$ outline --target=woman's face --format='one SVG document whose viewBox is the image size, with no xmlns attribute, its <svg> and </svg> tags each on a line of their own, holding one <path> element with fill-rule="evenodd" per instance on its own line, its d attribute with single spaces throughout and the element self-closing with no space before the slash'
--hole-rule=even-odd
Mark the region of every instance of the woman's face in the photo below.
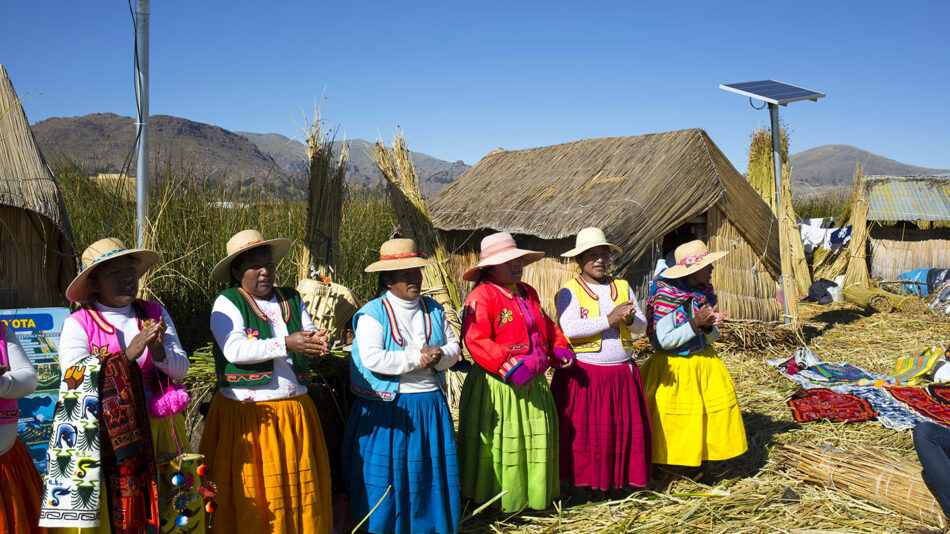
<svg viewBox="0 0 950 534">
<path fill-rule="evenodd" d="M 519 257 L 502 264 L 494 266 L 488 268 L 490 275 L 503 284 L 514 284 L 520 282 L 523 276 L 524 262 L 524 257 Z"/>
<path fill-rule="evenodd" d="M 687 285 L 694 286 L 702 284 L 711 284 L 711 274 L 713 271 L 713 265 L 711 264 L 688 276 L 686 281 Z"/>
<path fill-rule="evenodd" d="M 421 268 L 411 268 L 391 272 L 386 275 L 384 282 L 393 295 L 404 300 L 414 300 L 420 296 L 423 277 Z"/>
<path fill-rule="evenodd" d="M 260 247 L 243 256 L 239 257 L 231 266 L 231 273 L 233 278 L 238 281 L 243 289 L 256 298 L 264 300 L 269 299 L 273 296 L 273 290 L 276 274 L 276 268 L 270 247 Z"/>
<path fill-rule="evenodd" d="M 589 249 L 583 252 L 579 257 L 582 273 L 588 277 L 599 282 L 603 280 L 607 275 L 610 264 L 610 248 L 605 245 L 600 245 Z"/>
<path fill-rule="evenodd" d="M 131 256 L 123 256 L 105 262 L 103 265 L 97 267 L 90 276 L 94 292 L 98 293 L 95 300 L 109 307 L 122 307 L 132 303 L 136 298 L 139 286 L 139 276 L 137 268 L 139 260 Z"/>
</svg>

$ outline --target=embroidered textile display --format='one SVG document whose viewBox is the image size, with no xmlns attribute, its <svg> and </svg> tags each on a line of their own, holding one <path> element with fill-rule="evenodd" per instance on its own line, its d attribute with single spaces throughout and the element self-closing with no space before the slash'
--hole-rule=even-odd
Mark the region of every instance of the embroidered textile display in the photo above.
<svg viewBox="0 0 950 534">
<path fill-rule="evenodd" d="M 824 362 L 810 366 L 808 370 L 817 373 L 828 381 L 833 383 L 840 382 L 847 382 L 856 381 L 864 379 L 871 380 L 872 378 L 867 372 L 855 366 L 845 363 L 833 363 Z"/>
<path fill-rule="evenodd" d="M 896 386 L 887 388 L 888 392 L 896 399 L 904 403 L 921 415 L 925 416 L 946 427 L 950 427 L 950 404 L 945 404 L 937 401 L 929 395 L 925 388 L 907 387 L 898 387 Z"/>
<path fill-rule="evenodd" d="M 841 386 L 833 388 L 834 392 L 850 394 L 867 400 L 878 414 L 877 421 L 887 428 L 900 431 L 911 429 L 919 423 L 929 421 L 905 405 L 899 402 L 887 393 L 884 388 L 871 386 Z"/>
<path fill-rule="evenodd" d="M 98 379 L 100 366 L 96 355 L 89 355 L 64 371 L 53 419 L 53 431 L 47 451 L 47 471 L 44 477 L 44 494 L 40 518 L 40 527 L 67 527 L 90 528 L 100 525 L 100 481 L 99 400 Z"/>
<path fill-rule="evenodd" d="M 865 421 L 877 417 L 878 413 L 874 411 L 867 400 L 851 395 L 835 393 L 827 389 L 817 388 L 809 390 L 800 390 L 794 393 L 787 403 L 792 410 L 793 417 L 798 422 L 804 422 L 822 419 L 827 419 L 834 422 Z"/>
<path fill-rule="evenodd" d="M 933 384 L 927 387 L 928 392 L 936 401 L 950 405 L 950 386 L 935 384 Z"/>
</svg>

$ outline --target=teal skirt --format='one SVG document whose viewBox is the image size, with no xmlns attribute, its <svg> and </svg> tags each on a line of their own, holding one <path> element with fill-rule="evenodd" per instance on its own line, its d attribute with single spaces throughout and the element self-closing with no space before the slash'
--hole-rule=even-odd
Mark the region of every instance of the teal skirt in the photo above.
<svg viewBox="0 0 950 534">
<path fill-rule="evenodd" d="M 506 494 L 494 504 L 506 512 L 515 512 L 527 507 L 538 509 L 546 509 L 559 494 L 558 461 L 559 455 L 557 410 L 545 376 L 536 376 L 525 386 L 510 386 L 475 364 L 464 382 L 459 409 L 459 433 L 458 452 L 460 463 L 461 495 L 478 503 L 489 501 L 505 489 Z"/>
</svg>

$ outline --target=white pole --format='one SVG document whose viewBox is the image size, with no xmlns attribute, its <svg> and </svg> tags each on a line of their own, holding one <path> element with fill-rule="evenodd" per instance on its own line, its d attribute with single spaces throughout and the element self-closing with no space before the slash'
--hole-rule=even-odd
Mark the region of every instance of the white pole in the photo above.
<svg viewBox="0 0 950 534">
<path fill-rule="evenodd" d="M 777 104 L 769 103 L 773 152 L 773 169 L 775 184 L 776 217 L 779 227 L 780 269 L 781 273 L 779 283 L 781 288 L 784 324 L 789 324 L 788 306 L 787 302 L 789 297 L 788 293 L 789 285 L 782 260 L 786 253 L 782 225 L 782 218 L 784 214 L 781 203 L 781 193 L 782 189 L 781 178 L 782 174 L 779 115 Z"/>
<path fill-rule="evenodd" d="M 149 133 L 148 123 L 149 117 L 149 44 L 148 34 L 149 22 L 149 0 L 136 0 L 136 19 L 135 38 L 137 53 L 137 58 L 135 77 L 135 85 L 138 102 L 136 125 L 138 137 L 136 173 L 136 242 L 138 247 L 143 247 L 146 228 L 148 195 L 147 184 L 149 170 L 148 155 Z"/>
</svg>

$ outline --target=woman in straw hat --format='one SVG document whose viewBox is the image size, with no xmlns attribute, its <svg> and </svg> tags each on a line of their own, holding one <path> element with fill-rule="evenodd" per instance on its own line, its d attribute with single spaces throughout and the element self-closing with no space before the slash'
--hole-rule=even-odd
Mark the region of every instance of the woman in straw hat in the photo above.
<svg viewBox="0 0 950 534">
<path fill-rule="evenodd" d="M 311 377 L 309 358 L 323 356 L 327 350 L 326 332 L 317 332 L 298 293 L 293 288 L 275 287 L 276 264 L 291 250 L 290 239 L 265 239 L 257 230 L 244 230 L 229 238 L 226 257 L 213 268 L 212 279 L 230 286 L 217 296 L 212 307 L 211 330 L 216 343 L 214 357 L 219 389 L 207 415 L 200 447 L 218 491 L 217 506 L 212 528 L 221 533 L 326 533 L 332 529 L 331 493 L 329 463 L 320 420 L 306 389 Z"/>
<path fill-rule="evenodd" d="M 660 273 L 651 289 L 647 310 L 647 332 L 656 352 L 642 365 L 641 370 L 652 422 L 654 463 L 699 467 L 705 461 L 725 460 L 743 454 L 747 449 L 746 436 L 732 380 L 712 345 L 719 335 L 718 327 L 728 314 L 718 311 L 718 300 L 711 283 L 712 264 L 728 252 L 710 252 L 702 241 L 696 240 L 678 246 L 675 251 L 675 264 Z"/>
<path fill-rule="evenodd" d="M 608 242 L 602 230 L 589 226 L 578 233 L 575 247 L 561 255 L 576 260 L 581 272 L 559 290 L 556 301 L 559 326 L 570 341 L 577 358 L 576 366 L 555 371 L 551 387 L 560 417 L 560 476 L 578 489 L 578 498 L 585 488 L 605 491 L 630 486 L 643 487 L 649 482 L 651 471 L 651 441 L 649 415 L 637 366 L 632 360 L 633 336 L 642 334 L 646 328 L 646 320 L 627 281 L 609 276 L 611 251 L 622 252 L 620 248 Z"/>
<path fill-rule="evenodd" d="M 462 495 L 478 502 L 488 501 L 505 490 L 499 502 L 503 511 L 514 512 L 526 507 L 545 509 L 559 493 L 557 412 L 544 373 L 550 366 L 570 366 L 574 357 L 567 340 L 556 325 L 542 310 L 536 290 L 521 281 L 524 266 L 543 258 L 542 252 L 519 249 L 510 233 L 501 232 L 487 236 L 481 241 L 481 261 L 462 275 L 464 279 L 478 283 L 466 299 L 462 329 L 464 341 L 476 363 L 464 383 L 459 410 L 459 456 L 461 460 Z"/>
<path fill-rule="evenodd" d="M 150 532 L 161 524 L 158 496 L 158 473 L 155 456 L 176 455 L 181 448 L 187 451 L 188 442 L 182 413 L 188 403 L 188 395 L 178 383 L 186 375 L 190 362 L 179 341 L 171 318 L 160 303 L 137 299 L 140 277 L 160 260 L 159 254 L 149 249 L 129 249 L 117 238 L 105 238 L 90 245 L 82 254 L 83 269 L 67 288 L 66 298 L 83 306 L 64 321 L 59 346 L 59 361 L 63 377 L 48 456 L 45 497 L 41 525 L 52 527 L 76 527 L 84 532 Z M 203 517 L 185 518 L 201 533 Z M 170 509 L 168 519 L 174 521 L 178 514 Z"/>
<path fill-rule="evenodd" d="M 350 411 L 343 439 L 343 473 L 350 500 L 351 520 L 358 521 L 370 514 L 362 528 L 372 533 L 434 533 L 449 534 L 457 532 L 460 512 L 459 481 L 453 425 L 445 396 L 446 383 L 444 372 L 458 360 L 461 349 L 440 305 L 434 300 L 420 295 L 423 278 L 422 267 L 432 264 L 410 239 L 391 239 L 381 246 L 379 260 L 366 267 L 364 271 L 379 273 L 379 284 L 383 294 L 362 307 L 353 318 L 355 334 L 350 368 L 351 390 L 357 397 Z"/>
<path fill-rule="evenodd" d="M 42 480 L 24 443 L 18 436 L 17 431 L 19 413 L 17 399 L 33 393 L 37 384 L 37 374 L 30 360 L 12 329 L 0 321 L 0 534 L 29 534 L 46 532 L 45 528 L 38 527 L 43 490 Z"/>
</svg>

